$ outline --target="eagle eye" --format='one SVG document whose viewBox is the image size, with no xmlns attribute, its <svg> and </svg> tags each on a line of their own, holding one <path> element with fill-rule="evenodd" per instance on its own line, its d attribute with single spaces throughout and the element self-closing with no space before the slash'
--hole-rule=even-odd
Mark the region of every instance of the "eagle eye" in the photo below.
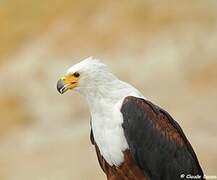
<svg viewBox="0 0 217 180">
<path fill-rule="evenodd" d="M 72 75 L 78 78 L 80 75 L 78 72 L 76 72 Z"/>
</svg>

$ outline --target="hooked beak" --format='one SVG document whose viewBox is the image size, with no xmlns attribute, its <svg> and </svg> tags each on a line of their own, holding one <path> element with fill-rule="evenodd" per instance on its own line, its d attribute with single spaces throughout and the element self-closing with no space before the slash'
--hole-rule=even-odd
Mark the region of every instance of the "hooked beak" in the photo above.
<svg viewBox="0 0 217 180">
<path fill-rule="evenodd" d="M 58 92 L 62 94 L 68 90 L 67 86 L 69 85 L 65 84 L 64 80 L 60 79 L 59 79 L 57 83 L 57 88 Z"/>
<path fill-rule="evenodd" d="M 71 75 L 67 75 L 69 76 L 64 76 L 58 80 L 57 84 L 57 88 L 58 92 L 62 94 L 66 92 L 67 90 L 72 89 L 76 87 L 77 87 L 78 82 L 78 78 L 75 77 Z"/>
</svg>

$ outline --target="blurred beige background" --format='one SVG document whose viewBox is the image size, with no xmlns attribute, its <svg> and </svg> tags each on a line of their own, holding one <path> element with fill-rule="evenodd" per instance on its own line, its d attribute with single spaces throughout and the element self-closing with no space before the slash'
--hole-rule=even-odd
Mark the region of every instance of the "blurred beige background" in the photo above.
<svg viewBox="0 0 217 180">
<path fill-rule="evenodd" d="M 89 112 L 84 99 L 78 94 L 69 92 L 61 96 L 56 90 L 56 82 L 68 67 L 86 57 L 91 56 L 97 57 L 110 66 L 111 70 L 122 79 L 132 84 L 141 90 L 147 98 L 163 107 L 179 122 L 194 148 L 205 173 L 209 175 L 217 175 L 217 52 L 217 1 L 210 0 L 156 1 L 144 1 L 140 0 L 130 1 L 110 1 L 88 0 L 75 1 L 69 0 L 1 0 L 0 5 L 0 142 L 0 180 L 101 180 L 105 178 L 98 164 L 93 147 L 89 140 Z"/>
</svg>

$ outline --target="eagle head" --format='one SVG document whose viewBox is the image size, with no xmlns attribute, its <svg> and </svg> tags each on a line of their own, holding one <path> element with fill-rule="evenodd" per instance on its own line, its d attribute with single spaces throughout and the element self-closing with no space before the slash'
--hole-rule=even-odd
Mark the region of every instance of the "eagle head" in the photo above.
<svg viewBox="0 0 217 180">
<path fill-rule="evenodd" d="M 59 79 L 57 83 L 57 88 L 58 92 L 62 94 L 68 90 L 74 90 L 82 92 L 83 91 L 89 91 L 95 89 L 109 80 L 114 77 L 109 71 L 106 65 L 102 63 L 98 60 L 91 57 L 89 57 L 78 63 L 72 66 L 67 70 L 66 74 Z"/>
</svg>

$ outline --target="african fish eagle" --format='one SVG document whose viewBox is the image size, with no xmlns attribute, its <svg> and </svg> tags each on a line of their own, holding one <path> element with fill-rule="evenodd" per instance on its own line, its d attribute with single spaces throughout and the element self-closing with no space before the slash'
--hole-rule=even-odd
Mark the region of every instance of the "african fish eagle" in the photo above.
<svg viewBox="0 0 217 180">
<path fill-rule="evenodd" d="M 166 111 L 148 100 L 135 88 L 131 85 L 120 80 L 110 72 L 107 66 L 98 60 L 92 58 L 88 58 L 69 68 L 66 74 L 57 81 L 57 90 L 62 94 L 68 90 L 75 90 L 86 98 L 91 114 L 91 129 L 90 138 L 92 143 L 95 147 L 100 166 L 106 175 L 108 180 L 168 180 L 185 179 L 186 176 L 189 175 L 203 179 L 203 172 L 201 168 L 196 155 L 191 145 L 178 124 Z"/>
</svg>

